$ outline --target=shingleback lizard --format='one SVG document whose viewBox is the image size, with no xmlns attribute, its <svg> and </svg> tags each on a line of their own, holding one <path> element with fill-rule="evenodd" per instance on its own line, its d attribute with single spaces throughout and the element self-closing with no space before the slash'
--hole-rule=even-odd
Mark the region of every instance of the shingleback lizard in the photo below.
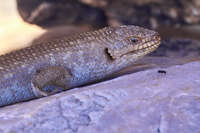
<svg viewBox="0 0 200 133">
<path fill-rule="evenodd" d="M 161 38 L 157 32 L 140 27 L 131 25 L 128 26 L 108 27 L 96 31 L 79 34 L 45 43 L 39 45 L 35 45 L 19 50 L 0 56 L 0 106 L 3 106 L 20 102 L 25 101 L 44 96 L 46 96 L 68 89 L 76 87 L 96 81 L 105 78 L 115 72 L 132 64 L 140 58 L 156 49 L 159 46 Z"/>
</svg>

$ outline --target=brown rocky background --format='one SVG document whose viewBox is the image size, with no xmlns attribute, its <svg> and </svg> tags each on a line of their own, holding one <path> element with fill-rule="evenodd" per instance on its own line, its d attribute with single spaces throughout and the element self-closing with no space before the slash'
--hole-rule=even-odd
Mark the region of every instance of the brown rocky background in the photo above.
<svg viewBox="0 0 200 133">
<path fill-rule="evenodd" d="M 139 25 L 145 27 L 152 28 L 156 28 L 162 26 L 172 26 L 179 27 L 183 25 L 200 24 L 200 2 L 197 0 L 190 0 L 192 1 L 184 0 L 167 0 L 169 1 L 161 0 L 99 0 L 50 0 L 42 0 L 38 1 L 30 0 L 17 0 L 18 8 L 20 14 L 25 21 L 45 27 L 65 24 L 74 24 L 72 25 L 87 24 L 92 25 L 95 27 L 103 27 L 107 25 L 130 24 Z"/>
</svg>

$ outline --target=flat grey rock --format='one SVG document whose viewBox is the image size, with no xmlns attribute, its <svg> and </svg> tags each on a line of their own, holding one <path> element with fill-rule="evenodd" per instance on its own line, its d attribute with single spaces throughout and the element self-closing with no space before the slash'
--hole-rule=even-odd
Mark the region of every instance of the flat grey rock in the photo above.
<svg viewBox="0 0 200 133">
<path fill-rule="evenodd" d="M 0 109 L 0 133 L 200 133 L 200 62 L 192 62 L 187 64 L 173 66 L 166 68 L 156 68 L 126 75 L 112 80 L 81 88 L 78 88 L 51 96 L 23 103 L 5 107 Z M 165 71 L 157 72 L 161 69 Z"/>
</svg>

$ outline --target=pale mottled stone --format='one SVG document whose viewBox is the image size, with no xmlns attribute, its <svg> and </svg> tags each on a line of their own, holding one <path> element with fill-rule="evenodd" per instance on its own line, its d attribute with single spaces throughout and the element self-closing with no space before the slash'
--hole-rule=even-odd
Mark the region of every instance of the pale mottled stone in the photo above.
<svg viewBox="0 0 200 133">
<path fill-rule="evenodd" d="M 162 68 L 168 73 L 158 73 L 159 68 L 148 70 L 127 75 L 108 81 L 82 88 L 78 88 L 52 96 L 31 101 L 24 103 L 6 107 L 0 109 L 0 133 L 36 133 L 85 133 L 198 133 L 200 130 L 200 73 L 200 62 L 193 62 L 188 64 L 172 66 L 167 68 Z"/>
</svg>

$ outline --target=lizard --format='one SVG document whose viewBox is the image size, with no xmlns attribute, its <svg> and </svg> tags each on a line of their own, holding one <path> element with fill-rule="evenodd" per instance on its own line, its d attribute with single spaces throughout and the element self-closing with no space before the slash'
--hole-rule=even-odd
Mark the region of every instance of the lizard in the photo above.
<svg viewBox="0 0 200 133">
<path fill-rule="evenodd" d="M 0 107 L 12 104 L 26 101 L 51 95 L 59 92 L 77 87 L 86 84 L 101 80 L 118 71 L 133 64 L 133 63 L 147 54 L 155 50 L 160 44 L 161 38 L 158 32 L 141 27 L 132 25 L 122 25 L 120 26 L 112 26 L 93 31 L 86 32 L 53 40 L 43 43 L 31 46 L 5 54 L 0 56 Z"/>
</svg>

